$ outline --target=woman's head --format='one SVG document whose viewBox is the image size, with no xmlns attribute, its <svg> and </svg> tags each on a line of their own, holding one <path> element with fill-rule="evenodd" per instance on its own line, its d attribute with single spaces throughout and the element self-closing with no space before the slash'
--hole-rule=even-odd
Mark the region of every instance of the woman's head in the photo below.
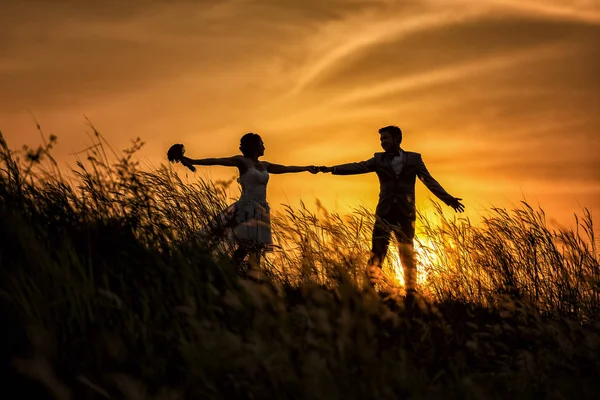
<svg viewBox="0 0 600 400">
<path fill-rule="evenodd" d="M 258 134 L 252 133 L 247 133 L 243 135 L 240 141 L 240 150 L 245 157 L 258 157 L 264 155 L 265 148 L 262 139 Z"/>
</svg>

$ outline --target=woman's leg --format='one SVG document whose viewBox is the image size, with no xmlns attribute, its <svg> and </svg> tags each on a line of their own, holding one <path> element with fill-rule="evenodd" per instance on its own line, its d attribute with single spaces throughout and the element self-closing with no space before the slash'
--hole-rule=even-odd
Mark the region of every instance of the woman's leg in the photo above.
<svg viewBox="0 0 600 400">
<path fill-rule="evenodd" d="M 233 255 L 233 261 L 237 268 L 238 274 L 245 276 L 249 275 L 253 277 L 260 275 L 260 262 L 262 249 L 259 247 L 251 246 L 243 244 L 239 244 Z M 244 260 L 248 256 L 247 268 L 244 272 L 243 264 Z"/>
<path fill-rule="evenodd" d="M 242 271 L 242 265 L 244 260 L 249 253 L 248 248 L 240 244 L 233 254 L 233 262 L 235 265 L 238 271 L 238 273 Z"/>
<path fill-rule="evenodd" d="M 259 281 L 261 280 L 261 272 L 260 268 L 261 250 L 256 248 L 250 249 L 248 261 L 247 277 L 252 280 Z"/>
<path fill-rule="evenodd" d="M 261 254 L 260 250 L 254 249 L 249 253 L 249 259 L 248 263 L 249 265 L 249 269 L 253 269 L 258 270 L 260 269 L 260 260 Z"/>
</svg>

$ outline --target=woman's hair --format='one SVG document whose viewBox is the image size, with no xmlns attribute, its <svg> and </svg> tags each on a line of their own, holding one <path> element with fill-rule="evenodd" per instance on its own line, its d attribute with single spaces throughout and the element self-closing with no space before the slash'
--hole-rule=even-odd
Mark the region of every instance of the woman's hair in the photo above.
<svg viewBox="0 0 600 400">
<path fill-rule="evenodd" d="M 243 155 L 246 156 L 252 155 L 256 151 L 260 144 L 262 139 L 259 134 L 253 133 L 247 133 L 243 135 L 240 141 L 240 149 Z"/>
</svg>

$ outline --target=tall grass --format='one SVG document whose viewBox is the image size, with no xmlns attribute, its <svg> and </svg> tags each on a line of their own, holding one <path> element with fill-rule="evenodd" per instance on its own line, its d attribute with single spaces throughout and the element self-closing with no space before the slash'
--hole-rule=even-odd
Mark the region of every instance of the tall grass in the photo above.
<svg viewBox="0 0 600 400">
<path fill-rule="evenodd" d="M 5 339 L 1 345 L 8 385 L 18 386 L 20 399 L 29 391 L 59 399 L 128 398 L 255 398 L 540 398 L 591 397 L 598 389 L 600 330 L 598 319 L 600 271 L 591 215 L 586 211 L 574 230 L 551 230 L 543 212 L 525 204 L 513 210 L 493 209 L 479 225 L 464 219 L 446 219 L 440 211 L 441 223 L 434 226 L 421 218 L 420 254 L 423 298 L 416 309 L 404 309 L 401 296 L 384 297 L 362 287 L 373 216 L 366 208 L 347 215 L 289 207 L 272 217 L 277 250 L 265 257 L 263 282 L 241 280 L 230 261 L 231 245 L 202 231 L 209 221 L 227 205 L 227 182 L 219 184 L 198 180 L 184 183 L 167 165 L 152 171 L 142 170 L 134 156 L 143 144 L 138 138 L 123 152 L 115 152 L 95 130 L 92 144 L 70 174 L 62 173 L 50 155 L 57 138 L 50 137 L 37 148 L 13 152 L 0 134 L 0 227 L 3 239 L 0 254 L 0 307 Z M 393 279 L 398 266 L 389 261 L 384 268 Z"/>
<path fill-rule="evenodd" d="M 523 201 L 520 207 L 509 212 L 503 209 L 493 208 L 479 226 L 473 226 L 468 219 L 458 223 L 444 219 L 439 226 L 424 225 L 425 236 L 431 244 L 427 249 L 428 254 L 445 261 L 434 264 L 429 275 L 429 284 L 438 299 L 462 299 L 490 307 L 505 298 L 528 301 L 543 313 L 558 313 L 582 320 L 596 319 L 600 310 L 599 294 L 600 282 L 600 259 L 596 249 L 593 221 L 589 210 L 585 209 L 581 219 L 576 217 L 576 229 L 553 229 L 548 226 L 544 210 L 533 208 Z"/>
</svg>

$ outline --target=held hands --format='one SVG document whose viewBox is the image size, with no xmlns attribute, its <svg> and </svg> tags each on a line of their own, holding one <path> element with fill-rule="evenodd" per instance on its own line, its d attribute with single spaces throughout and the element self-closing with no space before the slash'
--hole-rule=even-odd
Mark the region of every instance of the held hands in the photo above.
<svg viewBox="0 0 600 400">
<path fill-rule="evenodd" d="M 308 171 L 313 174 L 316 174 L 320 172 L 332 172 L 332 168 L 331 167 L 321 166 L 316 166 L 312 165 L 308 167 Z"/>
</svg>

